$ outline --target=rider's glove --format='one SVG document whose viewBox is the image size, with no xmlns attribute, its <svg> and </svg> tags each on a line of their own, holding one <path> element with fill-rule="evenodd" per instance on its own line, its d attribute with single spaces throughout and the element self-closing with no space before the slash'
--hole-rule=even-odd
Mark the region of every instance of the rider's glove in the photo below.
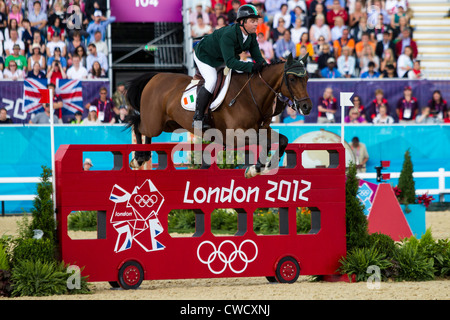
<svg viewBox="0 0 450 320">
<path fill-rule="evenodd" d="M 252 73 L 259 72 L 261 72 L 262 69 L 264 64 L 263 62 L 255 62 L 257 63 L 253 63 L 252 69 Z"/>
</svg>

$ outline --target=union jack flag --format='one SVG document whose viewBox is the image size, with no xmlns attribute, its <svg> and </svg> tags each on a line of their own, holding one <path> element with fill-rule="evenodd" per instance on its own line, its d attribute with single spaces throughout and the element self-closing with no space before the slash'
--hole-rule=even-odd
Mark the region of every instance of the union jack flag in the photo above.
<svg viewBox="0 0 450 320">
<path fill-rule="evenodd" d="M 72 113 L 79 111 L 83 112 L 83 106 L 82 85 L 82 81 L 78 80 L 62 79 L 58 79 L 56 85 L 56 94 L 60 95 L 63 101 L 63 114 Z"/>
<path fill-rule="evenodd" d="M 23 108 L 24 112 L 29 113 L 34 113 L 40 111 L 43 106 L 43 104 L 39 102 L 41 98 L 41 94 L 38 89 L 47 89 L 47 79 L 26 79 L 24 82 L 24 104 Z"/>
</svg>

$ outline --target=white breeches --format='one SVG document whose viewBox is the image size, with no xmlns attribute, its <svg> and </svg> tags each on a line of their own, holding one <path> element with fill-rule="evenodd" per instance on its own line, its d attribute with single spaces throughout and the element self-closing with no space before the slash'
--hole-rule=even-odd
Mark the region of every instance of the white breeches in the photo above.
<svg viewBox="0 0 450 320">
<path fill-rule="evenodd" d="M 199 70 L 205 81 L 205 82 L 204 86 L 206 90 L 212 94 L 214 90 L 217 80 L 217 72 L 216 68 L 212 67 L 207 64 L 202 62 L 196 57 L 195 52 L 194 53 L 194 60 L 196 65 Z"/>
</svg>

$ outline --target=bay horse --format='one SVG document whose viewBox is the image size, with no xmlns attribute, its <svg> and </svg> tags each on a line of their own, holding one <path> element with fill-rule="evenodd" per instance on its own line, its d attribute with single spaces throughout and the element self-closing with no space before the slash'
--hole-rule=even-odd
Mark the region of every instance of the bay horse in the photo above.
<svg viewBox="0 0 450 320">
<path fill-rule="evenodd" d="M 266 128 L 265 150 L 261 151 L 257 163 L 246 169 L 246 177 L 252 177 L 268 170 L 270 166 L 268 162 L 261 163 L 261 159 L 265 159 L 270 151 L 274 135 L 278 135 L 278 148 L 275 152 L 279 160 L 283 154 L 288 143 L 288 139 L 270 128 L 272 117 L 283 112 L 287 98 L 293 103 L 291 107 L 304 115 L 308 115 L 312 108 L 312 103 L 306 90 L 308 78 L 306 70 L 306 63 L 307 55 L 298 60 L 289 55 L 288 60 L 264 66 L 261 72 L 252 74 L 246 73 L 233 73 L 231 82 L 226 96 L 223 102 L 212 114 L 212 127 L 220 131 L 222 137 L 226 137 L 226 130 L 230 129 L 246 131 L 252 129 L 258 132 Z M 127 98 L 132 108 L 129 119 L 128 126 L 133 128 L 138 144 L 142 144 L 144 135 L 144 143 L 149 144 L 152 138 L 158 136 L 163 132 L 172 132 L 181 128 L 194 133 L 192 126 L 193 111 L 187 111 L 181 105 L 181 99 L 183 92 L 192 79 L 189 75 L 169 73 L 148 73 L 133 80 L 128 84 L 127 93 Z M 135 156 L 130 165 L 135 168 L 150 160 L 150 152 L 144 151 L 136 151 Z M 222 143 L 226 146 L 236 145 L 236 139 L 232 141 L 214 141 L 218 143 Z M 277 100 L 275 111 L 273 105 L 275 97 Z"/>
</svg>

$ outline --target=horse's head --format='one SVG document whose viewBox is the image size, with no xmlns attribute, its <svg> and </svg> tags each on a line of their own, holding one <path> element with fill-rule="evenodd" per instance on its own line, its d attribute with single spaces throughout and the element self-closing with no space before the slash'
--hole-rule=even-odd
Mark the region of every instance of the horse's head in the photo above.
<svg viewBox="0 0 450 320">
<path fill-rule="evenodd" d="M 285 85 L 281 87 L 281 93 L 293 101 L 293 109 L 307 116 L 311 111 L 312 107 L 312 102 L 308 95 L 307 90 L 307 85 L 308 77 L 306 69 L 306 62 L 308 57 L 308 53 L 302 58 L 298 60 L 294 59 L 290 53 L 285 64 L 284 72 L 283 76 Z"/>
</svg>

